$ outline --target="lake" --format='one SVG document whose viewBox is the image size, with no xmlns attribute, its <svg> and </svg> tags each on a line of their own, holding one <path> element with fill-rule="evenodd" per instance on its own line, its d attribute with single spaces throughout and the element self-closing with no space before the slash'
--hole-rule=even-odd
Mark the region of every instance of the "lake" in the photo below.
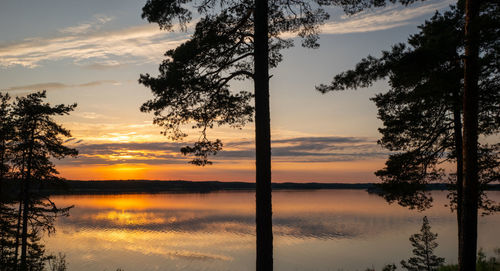
<svg viewBox="0 0 500 271">
<path fill-rule="evenodd" d="M 70 271 L 114 271 L 118 268 L 128 271 L 139 270 L 255 270 L 255 236 L 254 229 L 255 195 L 253 191 L 226 191 L 202 194 L 196 193 L 185 193 L 55 196 L 51 198 L 59 207 L 74 205 L 68 217 L 59 217 L 56 222 L 56 233 L 43 238 L 48 253 L 65 252 Z M 362 190 L 318 190 L 308 191 L 273 191 L 274 270 L 364 270 L 370 266 L 379 270 L 386 264 L 399 262 L 410 257 L 412 248 L 408 238 L 420 230 L 423 216 L 428 216 L 433 232 L 438 233 L 436 255 L 446 258 L 447 263 L 457 263 L 457 230 L 455 214 L 447 207 L 446 192 L 440 191 L 431 192 L 434 198 L 433 207 L 423 212 L 407 209 L 394 204 L 390 205 L 382 198 Z M 478 245 L 491 257 L 494 247 L 500 247 L 500 214 L 479 218 L 479 230 Z M 500 201 L 500 191 L 489 192 L 490 198 Z"/>
</svg>

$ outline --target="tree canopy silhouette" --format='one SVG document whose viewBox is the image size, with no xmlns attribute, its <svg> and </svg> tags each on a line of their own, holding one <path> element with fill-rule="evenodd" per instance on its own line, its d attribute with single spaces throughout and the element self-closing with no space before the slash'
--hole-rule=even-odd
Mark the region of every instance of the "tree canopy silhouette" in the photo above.
<svg viewBox="0 0 500 271">
<path fill-rule="evenodd" d="M 12 141 L 14 130 L 12 123 L 11 112 L 11 98 L 9 94 L 0 93 L 0 195 L 2 192 L 3 180 L 7 178 L 7 174 L 10 170 L 10 145 Z"/>
<path fill-rule="evenodd" d="M 209 165 L 208 156 L 215 154 L 223 148 L 220 140 L 211 141 L 207 137 L 207 130 L 216 126 L 227 125 L 238 128 L 253 120 L 254 110 L 251 101 L 255 94 L 246 90 L 232 91 L 230 82 L 255 78 L 254 63 L 258 58 L 267 59 L 269 69 L 276 67 L 283 57 L 280 51 L 294 45 L 292 39 L 281 38 L 283 33 L 292 33 L 303 38 L 302 46 L 310 48 L 318 48 L 319 28 L 330 16 L 322 7 L 326 6 L 342 6 L 347 14 L 353 14 L 366 8 L 384 6 L 386 1 L 367 0 L 350 2 L 337 0 L 317 1 L 269 1 L 268 20 L 268 56 L 262 55 L 256 57 L 255 26 L 255 5 L 253 1 L 224 1 L 206 0 L 193 6 L 203 17 L 197 22 L 191 39 L 165 54 L 166 58 L 159 68 L 159 76 L 154 77 L 149 74 L 142 74 L 138 82 L 151 89 L 155 97 L 141 105 L 141 112 L 154 112 L 154 123 L 166 129 L 161 133 L 174 140 L 184 139 L 187 135 L 182 129 L 184 125 L 194 124 L 191 128 L 200 129 L 200 140 L 192 146 L 183 148 L 180 152 L 196 156 L 190 163 L 198 165 Z M 192 9 L 185 6 L 193 1 L 149 0 L 143 8 L 142 17 L 151 22 L 157 22 L 162 29 L 173 30 L 176 18 L 181 29 L 186 30 L 192 18 Z M 414 2 L 413 0 L 391 1 L 406 4 Z"/>
<path fill-rule="evenodd" d="M 24 97 L 18 97 L 13 105 L 11 114 L 15 129 L 15 137 L 13 140 L 12 152 L 14 153 L 13 166 L 17 168 L 18 174 L 25 180 L 40 180 L 57 178 L 56 174 L 58 174 L 54 164 L 49 158 L 61 159 L 67 156 L 76 156 L 79 152 L 75 149 L 67 147 L 63 144 L 63 137 L 70 137 L 72 133 L 53 120 L 53 116 L 58 116 L 67 115 L 76 108 L 76 104 L 68 105 L 61 104 L 53 106 L 43 101 L 46 97 L 46 91 L 32 93 Z"/>
<path fill-rule="evenodd" d="M 383 147 L 396 152 L 390 155 L 385 168 L 375 173 L 387 184 L 410 183 L 414 189 L 405 186 L 405 191 L 416 190 L 425 184 L 443 178 L 443 171 L 439 166 L 446 161 L 455 161 L 457 166 L 456 182 L 461 183 L 462 164 L 461 147 L 462 140 L 461 103 L 463 88 L 462 78 L 463 74 L 463 66 L 461 53 L 463 49 L 463 29 L 464 15 L 463 10 L 455 7 L 443 14 L 437 13 L 420 28 L 420 32 L 410 37 L 408 45 L 401 43 L 394 46 L 391 51 L 384 51 L 381 58 L 369 56 L 356 65 L 355 69 L 336 75 L 330 85 L 320 85 L 317 89 L 323 92 L 370 86 L 374 81 L 385 78 L 389 79 L 390 91 L 378 94 L 372 99 L 378 107 L 378 117 L 383 121 L 383 127 L 379 129 L 382 136 L 378 143 Z M 482 39 L 482 61 L 485 67 L 481 73 L 480 104 L 480 133 L 486 136 L 500 132 L 500 74 L 495 64 L 498 60 L 498 38 L 489 34 Z M 489 33 L 499 30 L 499 18 L 493 12 L 484 17 L 485 33 Z M 485 176 L 484 183 L 491 182 L 494 178 L 486 177 L 487 173 L 495 168 L 484 165 Z M 495 153 L 497 146 L 484 145 L 484 152 Z M 498 10 L 498 5 L 492 5 L 491 9 Z"/>
</svg>

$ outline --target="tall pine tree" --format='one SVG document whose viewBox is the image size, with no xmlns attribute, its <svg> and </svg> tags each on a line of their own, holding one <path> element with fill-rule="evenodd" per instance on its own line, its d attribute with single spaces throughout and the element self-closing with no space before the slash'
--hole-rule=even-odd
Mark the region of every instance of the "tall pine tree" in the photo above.
<svg viewBox="0 0 500 271">
<path fill-rule="evenodd" d="M 228 1 L 204 0 L 198 3 L 190 0 L 149 0 L 144 7 L 142 16 L 168 30 L 172 29 L 174 20 L 178 20 L 183 30 L 192 18 L 191 10 L 197 10 L 202 17 L 197 24 L 192 38 L 177 48 L 166 53 L 167 59 L 160 66 L 160 74 L 157 78 L 142 74 L 139 82 L 150 88 L 156 98 L 145 103 L 140 110 L 155 113 L 154 123 L 164 127 L 166 135 L 179 140 L 187 135 L 180 129 L 182 125 L 194 123 L 194 127 L 201 130 L 200 140 L 191 147 L 182 148 L 183 153 L 198 156 L 192 162 L 198 165 L 206 165 L 208 155 L 215 154 L 222 149 L 222 142 L 218 140 L 208 140 L 206 130 L 219 125 L 228 125 L 239 127 L 255 118 L 256 175 L 257 270 L 272 270 L 272 219 L 271 196 L 271 142 L 269 96 L 269 69 L 275 67 L 283 59 L 280 50 L 292 46 L 292 41 L 281 38 L 283 33 L 293 33 L 303 38 L 302 46 L 313 48 L 318 47 L 317 43 L 319 26 L 330 17 L 322 7 L 330 5 L 342 6 L 347 13 L 356 13 L 368 7 L 385 6 L 386 0 L 365 0 L 355 1 L 333 0 L 292 1 L 284 0 L 232 0 Z M 253 93 L 246 91 L 235 92 L 230 90 L 230 84 L 235 80 L 252 80 L 254 84 Z M 415 0 L 393 0 L 388 2 L 411 3 Z M 255 106 L 249 105 L 253 97 Z"/>
<path fill-rule="evenodd" d="M 442 178 L 443 172 L 439 165 L 444 161 L 456 162 L 456 178 L 454 184 L 456 191 L 453 201 L 456 205 L 460 240 L 464 238 L 463 206 L 471 207 L 469 203 L 463 203 L 464 154 L 463 156 L 462 116 L 465 111 L 462 103 L 465 85 L 463 80 L 465 36 L 464 31 L 466 18 L 463 2 L 459 2 L 459 6 L 443 14 L 437 14 L 429 21 L 420 27 L 421 31 L 410 38 L 407 44 L 399 44 L 393 47 L 391 51 L 383 52 L 382 58 L 367 57 L 358 64 L 355 70 L 345 72 L 336 76 L 330 85 L 321 85 L 318 89 L 324 92 L 370 86 L 374 80 L 388 77 L 391 88 L 389 92 L 378 95 L 373 99 L 379 109 L 379 117 L 385 126 L 379 130 L 383 136 L 379 143 L 395 153 L 390 155 L 385 168 L 376 173 L 384 182 L 390 193 L 385 196 L 390 200 L 396 200 L 405 205 L 415 205 L 422 208 L 430 206 L 430 198 L 426 197 L 425 192 L 417 191 L 425 184 Z M 482 68 L 479 73 L 478 123 L 478 132 L 485 136 L 498 134 L 500 130 L 500 72 L 498 68 L 498 57 L 500 50 L 500 6 L 497 2 L 482 2 L 479 24 L 481 31 L 479 48 L 481 55 L 479 62 Z M 498 167 L 499 161 L 499 144 L 479 146 L 478 169 L 480 183 L 477 188 L 477 203 L 471 203 L 475 208 L 480 207 L 487 211 L 499 210 L 485 196 L 481 189 L 488 183 L 499 181 Z M 464 253 L 472 257 L 470 251 L 463 251 L 464 241 L 459 241 L 459 258 L 463 258 Z M 473 218 L 465 223 L 476 223 Z"/>
<path fill-rule="evenodd" d="M 53 116 L 60 116 L 69 114 L 76 106 L 76 104 L 70 105 L 61 104 L 53 106 L 49 103 L 43 102 L 46 97 L 46 91 L 31 93 L 25 97 L 18 97 L 13 105 L 12 113 L 13 121 L 16 131 L 12 150 L 15 156 L 12 163 L 18 170 L 22 181 L 22 222 L 21 245 L 21 270 L 27 270 L 28 266 L 28 241 L 29 236 L 28 227 L 28 218 L 35 209 L 36 202 L 32 194 L 32 185 L 47 180 L 57 178 L 58 172 L 50 158 L 61 159 L 67 156 L 76 156 L 78 153 L 76 149 L 70 148 L 63 145 L 63 137 L 67 137 L 71 136 L 70 131 L 64 128 L 53 120 Z"/>
</svg>

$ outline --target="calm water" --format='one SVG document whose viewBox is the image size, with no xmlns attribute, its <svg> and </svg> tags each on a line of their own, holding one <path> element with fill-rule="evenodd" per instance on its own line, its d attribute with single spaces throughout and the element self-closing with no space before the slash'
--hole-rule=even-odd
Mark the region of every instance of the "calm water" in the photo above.
<svg viewBox="0 0 500 271">
<path fill-rule="evenodd" d="M 57 219 L 55 234 L 44 238 L 47 250 L 53 253 L 64 252 L 71 271 L 108 270 L 113 271 L 120 267 L 126 271 L 139 270 L 255 270 L 254 192 L 219 192 L 206 194 L 163 194 L 56 196 L 52 199 L 59 207 L 75 205 L 69 217 Z M 360 190 L 321 190 L 317 191 L 283 191 L 273 192 L 275 270 L 364 270 L 368 267 L 376 267 L 379 271 L 384 264 L 395 263 L 410 256 L 412 248 L 408 240 L 409 236 L 419 230 L 423 216 L 428 215 L 433 231 L 439 234 L 436 254 L 445 257 L 448 263 L 456 263 L 456 218 L 445 205 L 447 201 L 445 192 L 433 192 L 434 207 L 424 212 L 413 211 L 394 205 L 389 205 L 381 198 Z M 490 256 L 495 247 L 500 247 L 500 215 L 479 218 L 479 245 Z M 489 196 L 499 202 L 500 192 L 491 192 Z"/>
</svg>

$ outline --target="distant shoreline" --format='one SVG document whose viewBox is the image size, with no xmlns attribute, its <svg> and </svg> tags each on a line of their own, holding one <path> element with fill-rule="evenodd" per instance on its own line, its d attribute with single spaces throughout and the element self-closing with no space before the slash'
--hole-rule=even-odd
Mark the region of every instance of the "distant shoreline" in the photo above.
<svg viewBox="0 0 500 271">
<path fill-rule="evenodd" d="M 95 181 L 77 181 L 72 180 L 64 182 L 67 189 L 47 192 L 51 194 L 67 193 L 72 194 L 106 194 L 129 193 L 150 193 L 173 192 L 200 192 L 233 191 L 250 191 L 255 190 L 255 183 L 247 182 L 233 182 L 211 181 L 187 181 L 181 180 L 169 181 L 147 180 L 117 180 Z M 375 188 L 374 183 L 313 183 L 298 183 L 287 182 L 283 183 L 272 183 L 273 190 L 308 190 L 331 189 L 361 189 L 366 190 Z"/>
<path fill-rule="evenodd" d="M 170 181 L 148 180 L 116 180 L 94 181 L 81 181 L 69 180 L 65 182 L 65 189 L 50 189 L 46 192 L 50 194 L 109 194 L 132 193 L 151 193 L 174 192 L 197 192 L 201 193 L 221 191 L 250 191 L 255 190 L 255 183 L 247 182 L 198 181 L 192 181 L 176 180 Z M 303 183 L 286 182 L 282 183 L 272 183 L 272 190 L 343 190 L 366 190 L 370 192 L 376 192 L 378 189 L 375 183 L 319 183 L 315 182 Z M 426 185 L 426 190 L 448 190 L 448 184 L 444 183 L 437 183 Z M 500 185 L 490 186 L 490 190 L 500 190 Z"/>
<path fill-rule="evenodd" d="M 39 183 L 39 192 L 46 195 L 99 194 L 120 194 L 143 193 L 162 193 L 166 192 L 193 193 L 204 193 L 222 191 L 251 191 L 255 190 L 255 183 L 247 182 L 198 181 L 194 181 L 174 180 L 170 181 L 150 180 L 105 180 L 99 181 L 91 180 L 87 181 L 77 180 L 67 180 L 65 181 L 50 182 Z M 282 183 L 272 183 L 272 189 L 275 190 L 364 190 L 374 193 L 381 192 L 375 183 L 320 183 L 314 182 L 304 183 L 284 182 Z M 426 186 L 426 190 L 449 190 L 448 184 L 444 183 L 435 183 Z M 15 181 L 10 181 L 11 192 L 17 190 L 15 187 L 20 183 Z M 488 190 L 500 190 L 500 184 L 488 186 Z"/>
</svg>

